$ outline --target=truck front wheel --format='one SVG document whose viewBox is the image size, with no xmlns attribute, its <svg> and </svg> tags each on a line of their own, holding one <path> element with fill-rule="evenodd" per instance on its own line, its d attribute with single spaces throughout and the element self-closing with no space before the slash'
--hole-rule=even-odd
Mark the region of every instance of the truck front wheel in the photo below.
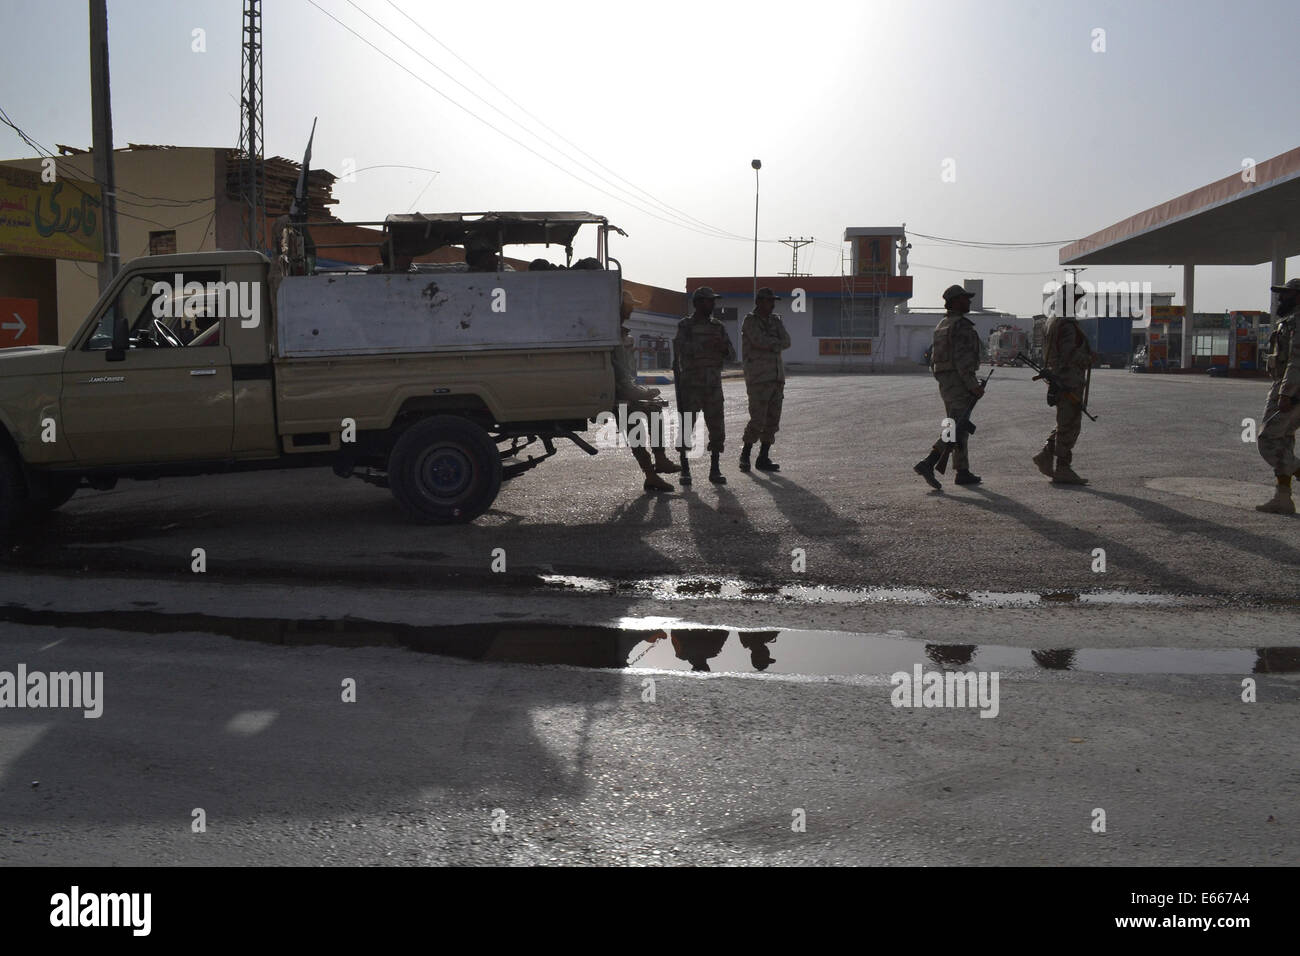
<svg viewBox="0 0 1300 956">
<path fill-rule="evenodd" d="M 495 442 L 482 428 L 470 421 L 454 416 L 440 415 L 425 419 L 408 428 L 396 442 L 389 457 L 388 478 L 391 491 L 401 506 L 415 519 L 431 523 L 459 523 L 471 521 L 488 509 L 498 494 L 502 478 L 500 458 Z"/>
<path fill-rule="evenodd" d="M 0 530 L 6 530 L 13 527 L 31 511 L 27 485 L 22 469 L 15 454 L 6 448 L 0 446 Z"/>
<path fill-rule="evenodd" d="M 34 510 L 38 512 L 48 512 L 56 510 L 69 500 L 76 492 L 79 486 L 79 476 L 54 475 L 46 477 L 29 485 L 29 497 Z"/>
</svg>

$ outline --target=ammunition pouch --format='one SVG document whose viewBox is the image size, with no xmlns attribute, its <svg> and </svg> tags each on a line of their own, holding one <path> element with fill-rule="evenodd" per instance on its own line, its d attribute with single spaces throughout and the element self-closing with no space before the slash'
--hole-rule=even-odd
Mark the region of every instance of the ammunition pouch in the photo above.
<svg viewBox="0 0 1300 956">
<path fill-rule="evenodd" d="M 1059 398 L 1059 389 L 1054 385 L 1049 385 L 1046 398 L 1048 407 L 1054 407 L 1058 404 Z"/>
</svg>

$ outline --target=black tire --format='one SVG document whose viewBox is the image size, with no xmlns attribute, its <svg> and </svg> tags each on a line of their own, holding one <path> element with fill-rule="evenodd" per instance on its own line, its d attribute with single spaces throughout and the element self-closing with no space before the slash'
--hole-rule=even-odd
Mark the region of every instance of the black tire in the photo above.
<svg viewBox="0 0 1300 956">
<path fill-rule="evenodd" d="M 26 480 L 17 457 L 9 448 L 0 447 L 0 530 L 7 530 L 15 526 L 30 513 L 31 507 Z"/>
<path fill-rule="evenodd" d="M 425 419 L 411 426 L 399 437 L 389 457 L 388 476 L 390 489 L 401 506 L 416 520 L 431 523 L 462 523 L 472 521 L 489 508 L 500 490 L 502 475 L 500 456 L 495 442 L 481 427 L 466 419 L 446 414 Z"/>
<path fill-rule="evenodd" d="M 69 500 L 77 491 L 80 481 L 79 476 L 52 475 L 42 477 L 29 486 L 29 495 L 32 508 L 38 512 L 50 512 L 56 510 Z"/>
</svg>

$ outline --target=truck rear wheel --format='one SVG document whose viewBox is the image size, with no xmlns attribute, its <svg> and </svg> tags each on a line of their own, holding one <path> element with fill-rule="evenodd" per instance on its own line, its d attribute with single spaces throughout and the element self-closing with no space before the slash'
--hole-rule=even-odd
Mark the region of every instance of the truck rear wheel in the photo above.
<svg viewBox="0 0 1300 956">
<path fill-rule="evenodd" d="M 481 427 L 466 419 L 448 415 L 440 415 L 425 419 L 410 427 L 400 436 L 389 457 L 388 478 L 391 491 L 399 503 L 415 519 L 431 523 L 459 523 L 472 521 L 489 508 L 499 492 L 502 476 L 500 457 L 495 442 Z"/>
</svg>

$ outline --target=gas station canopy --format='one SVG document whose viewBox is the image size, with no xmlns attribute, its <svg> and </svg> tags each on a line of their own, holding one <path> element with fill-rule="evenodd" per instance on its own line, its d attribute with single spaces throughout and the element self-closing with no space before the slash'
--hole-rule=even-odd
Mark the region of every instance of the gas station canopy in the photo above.
<svg viewBox="0 0 1300 956">
<path fill-rule="evenodd" d="M 1300 255 L 1300 147 L 1139 213 L 1060 249 L 1059 259 L 1061 265 L 1256 265 Z"/>
</svg>

